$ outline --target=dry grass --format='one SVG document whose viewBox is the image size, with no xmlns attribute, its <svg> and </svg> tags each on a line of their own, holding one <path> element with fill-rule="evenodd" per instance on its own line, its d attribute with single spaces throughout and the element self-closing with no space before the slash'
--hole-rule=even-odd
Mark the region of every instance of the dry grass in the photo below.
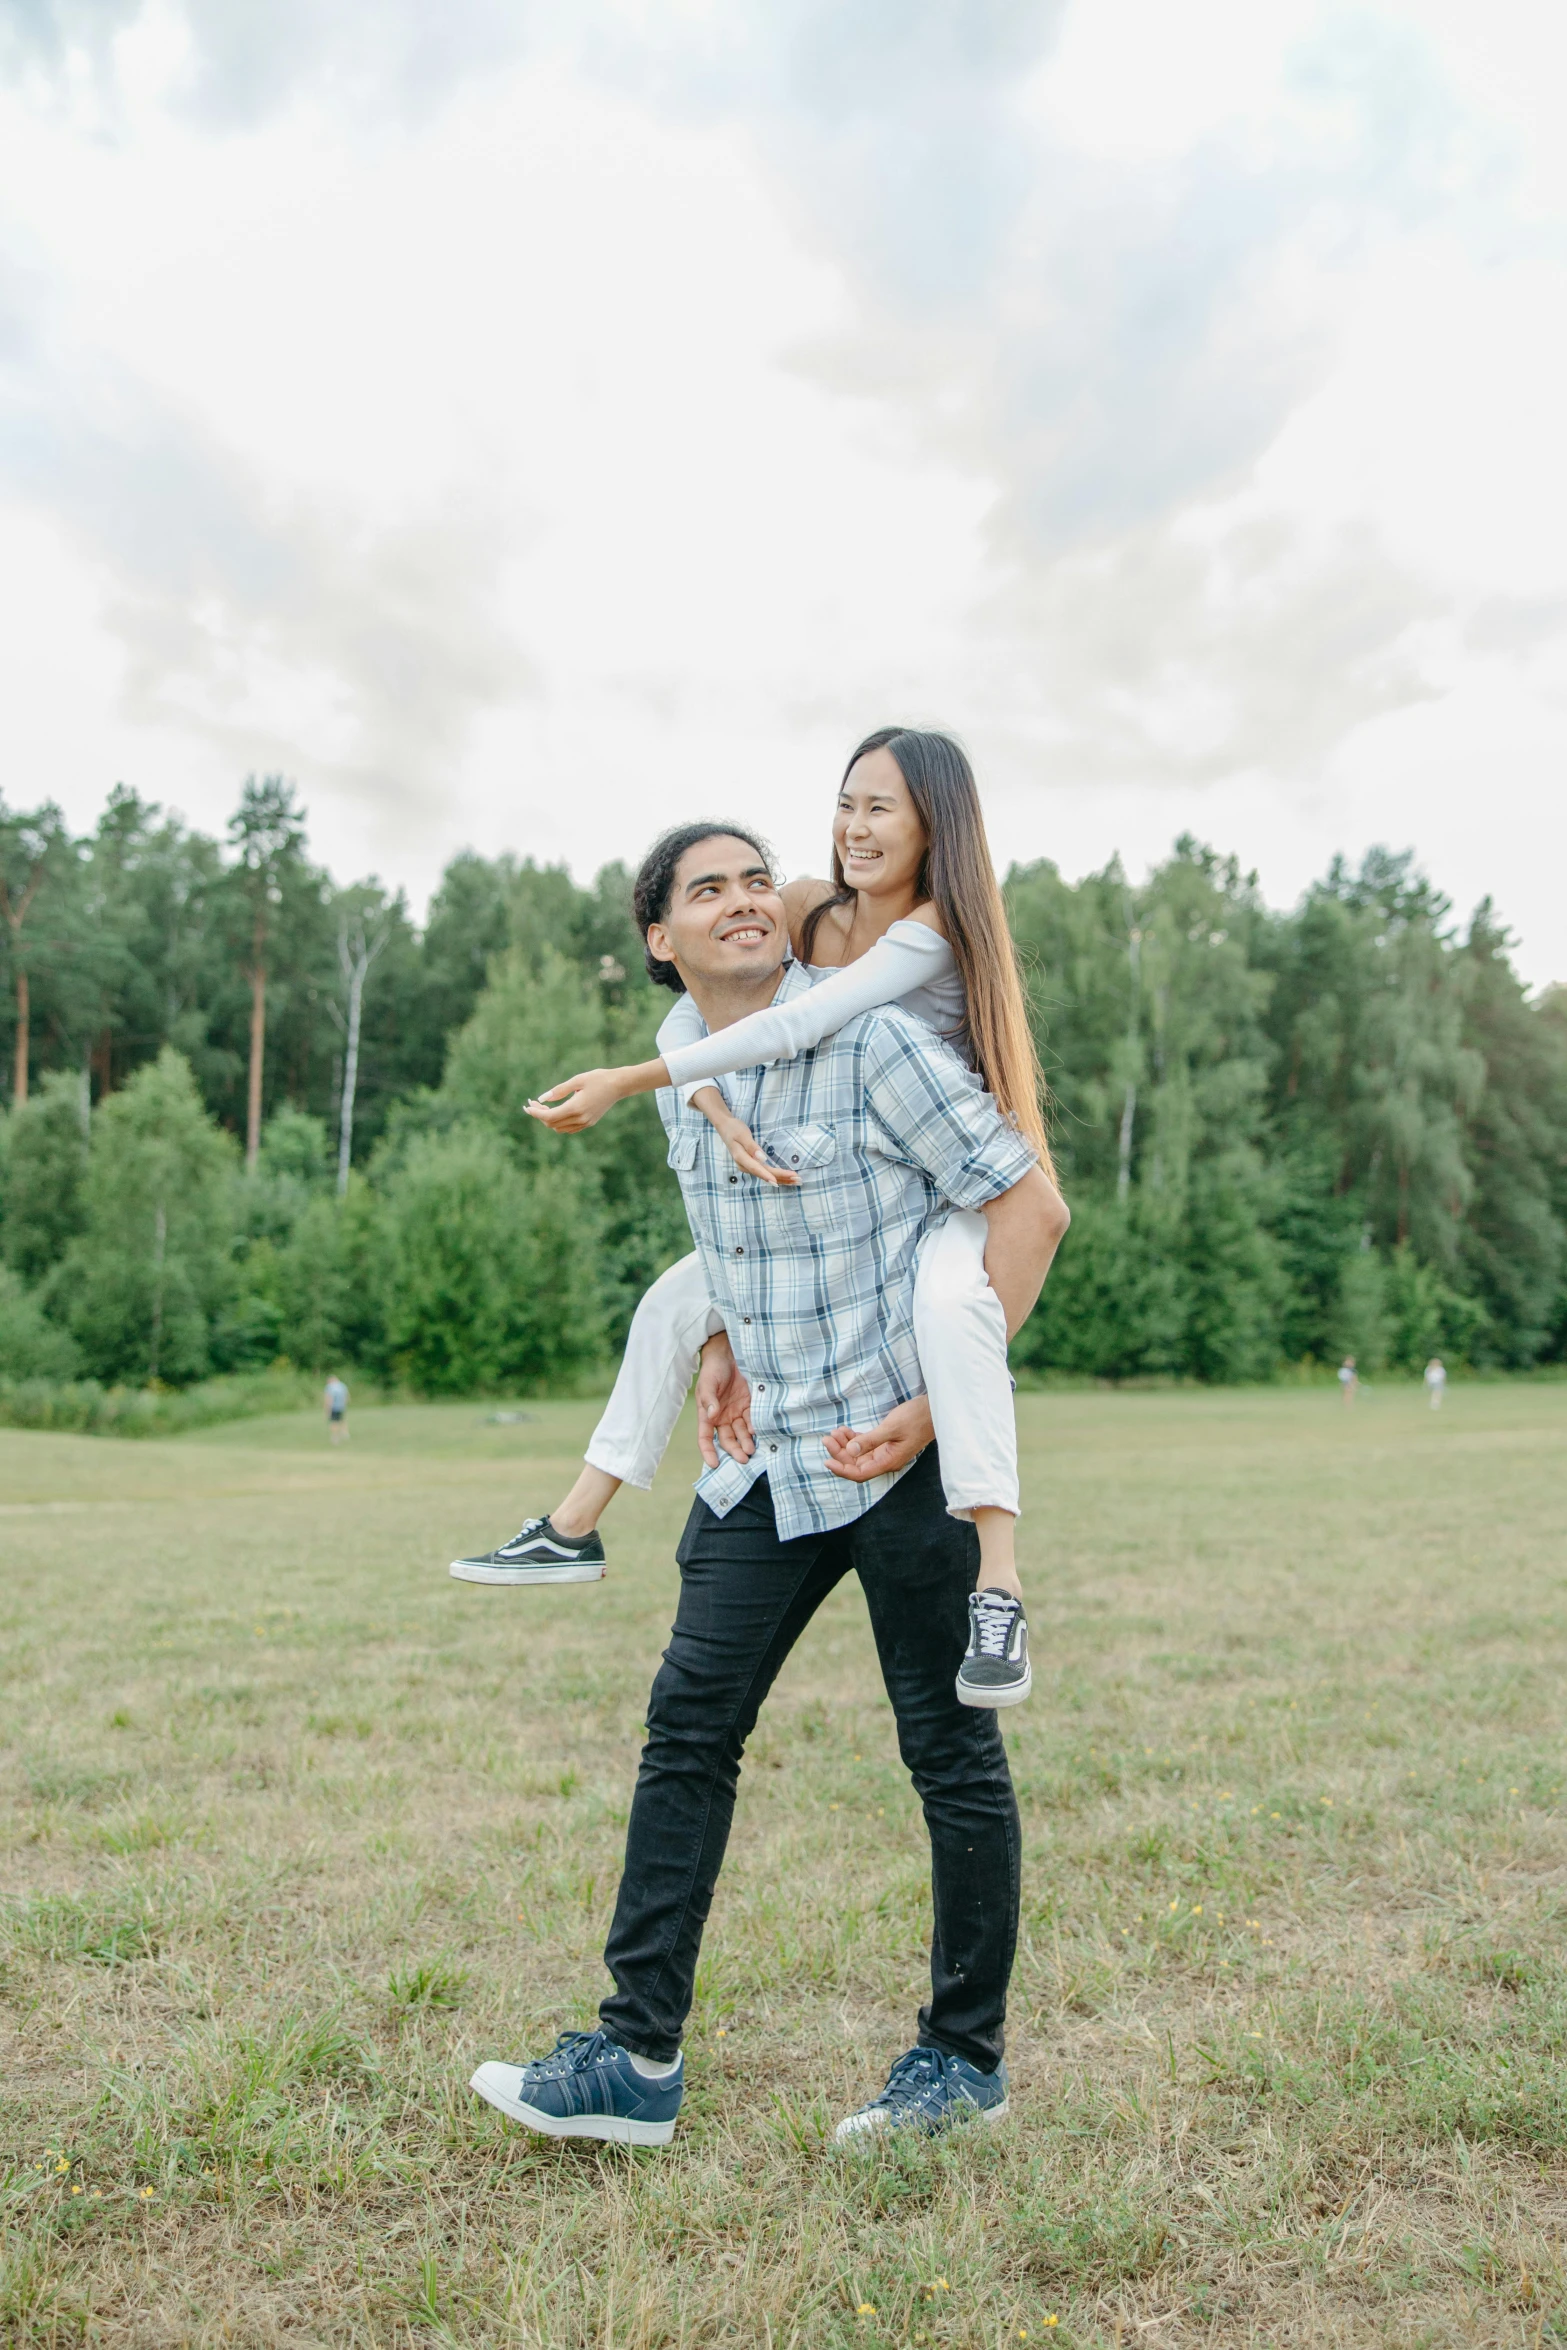
<svg viewBox="0 0 1567 2350">
<path fill-rule="evenodd" d="M 908 2040 L 924 1966 L 926 1852 L 854 1586 L 840 1592 L 794 1659 L 755 1740 L 693 2016 L 686 2115 L 672 2153 L 642 2157 L 539 2144 L 476 2103 L 464 2083 L 478 2057 L 531 2052 L 592 2011 L 648 1682 L 671 1611 L 683 1477 L 619 1509 L 609 1582 L 584 1593 L 493 1593 L 450 1584 L 444 1560 L 551 1498 L 592 1411 L 542 1404 L 526 1426 L 489 1427 L 479 1406 L 364 1414 L 338 1456 L 313 1421 L 273 1421 L 142 1447 L 0 1433 L 0 1730 L 8 1756 L 0 1812 L 0 2338 L 32 2344 L 764 2344 L 1535 2345 L 1566 2339 L 1562 1677 L 1567 1611 L 1562 1499 L 1567 1390 L 1459 1388 L 1440 1420 L 1391 1387 L 1346 1414 L 1323 1393 L 1024 1398 L 1037 1696 L 1007 1727 L 1026 1821 L 1025 1937 L 1013 1998 L 1014 2123 L 849 2164 L 823 2155 L 823 2134 Z"/>
</svg>

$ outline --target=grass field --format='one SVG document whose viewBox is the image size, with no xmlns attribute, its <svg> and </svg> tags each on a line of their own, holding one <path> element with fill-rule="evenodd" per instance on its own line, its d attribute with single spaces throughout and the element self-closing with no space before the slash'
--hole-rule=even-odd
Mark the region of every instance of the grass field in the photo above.
<svg viewBox="0 0 1567 2350">
<path fill-rule="evenodd" d="M 1025 1822 L 1024 1936 L 1013 1996 L 1014 2119 L 995 2130 L 844 2162 L 822 2142 L 909 2040 L 925 1967 L 927 1853 L 854 1584 L 840 1590 L 790 1664 L 754 1739 L 691 2022 L 685 2118 L 667 2156 L 536 2142 L 470 2096 L 476 2060 L 536 2051 L 594 2008 L 647 1687 L 671 1613 L 686 1469 L 617 1509 L 606 1584 L 540 1595 L 456 1586 L 444 1562 L 553 1498 L 593 1409 L 538 1404 L 526 1425 L 490 1426 L 480 1405 L 363 1413 L 337 1455 L 314 1420 L 276 1419 L 143 1446 L 0 1431 L 0 2198 L 5 2226 L 0 2338 L 13 2343 L 687 2345 L 1536 2345 L 1567 2340 L 1567 1952 L 1564 1948 L 1567 1388 L 1458 1387 L 1440 1418 L 1391 1385 L 1346 1412 L 1324 1391 L 1023 1397 L 1036 1696 L 1006 1723 Z"/>
</svg>

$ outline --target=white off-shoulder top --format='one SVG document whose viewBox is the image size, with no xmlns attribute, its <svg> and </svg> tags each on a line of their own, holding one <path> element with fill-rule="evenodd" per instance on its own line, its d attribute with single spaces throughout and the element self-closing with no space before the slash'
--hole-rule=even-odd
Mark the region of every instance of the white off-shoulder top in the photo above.
<svg viewBox="0 0 1567 2350">
<path fill-rule="evenodd" d="M 659 1028 L 657 1042 L 674 1086 L 689 1096 L 689 1089 L 739 1070 L 793 1058 L 869 1010 L 896 1002 L 968 1056 L 966 997 L 949 943 L 924 923 L 901 918 L 862 957 L 844 967 L 811 970 L 813 987 L 709 1035 L 692 998 L 684 994 Z"/>
</svg>

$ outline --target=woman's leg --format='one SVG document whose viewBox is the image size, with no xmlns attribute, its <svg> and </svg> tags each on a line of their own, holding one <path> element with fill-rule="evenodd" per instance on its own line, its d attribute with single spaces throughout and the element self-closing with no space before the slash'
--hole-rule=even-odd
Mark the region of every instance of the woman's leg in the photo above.
<svg viewBox="0 0 1567 2350">
<path fill-rule="evenodd" d="M 954 1209 L 922 1242 L 914 1299 L 915 1332 L 940 1453 L 944 1489 L 950 1514 L 974 1521 L 981 1546 L 980 1585 L 1022 1595 L 1015 1562 L 1014 1527 L 1019 1508 L 1016 1426 L 1004 1311 L 985 1274 L 984 1257 L 988 1228 L 983 1215 Z"/>
<path fill-rule="evenodd" d="M 648 1490 L 672 1434 L 697 1369 L 703 1344 L 724 1325 L 712 1303 L 698 1256 L 693 1252 L 663 1273 L 643 1296 L 635 1313 L 612 1394 L 586 1451 L 586 1467 L 563 1502 L 549 1514 L 554 1527 L 576 1540 L 589 1533 L 623 1481 Z"/>
</svg>

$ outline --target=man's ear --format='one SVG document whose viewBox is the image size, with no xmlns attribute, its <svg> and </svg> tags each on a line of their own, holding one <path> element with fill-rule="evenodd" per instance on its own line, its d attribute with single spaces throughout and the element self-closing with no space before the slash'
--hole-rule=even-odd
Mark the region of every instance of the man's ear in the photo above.
<svg viewBox="0 0 1567 2350">
<path fill-rule="evenodd" d="M 675 959 L 666 928 L 661 922 L 651 922 L 646 933 L 646 943 L 655 960 L 672 964 Z"/>
</svg>

